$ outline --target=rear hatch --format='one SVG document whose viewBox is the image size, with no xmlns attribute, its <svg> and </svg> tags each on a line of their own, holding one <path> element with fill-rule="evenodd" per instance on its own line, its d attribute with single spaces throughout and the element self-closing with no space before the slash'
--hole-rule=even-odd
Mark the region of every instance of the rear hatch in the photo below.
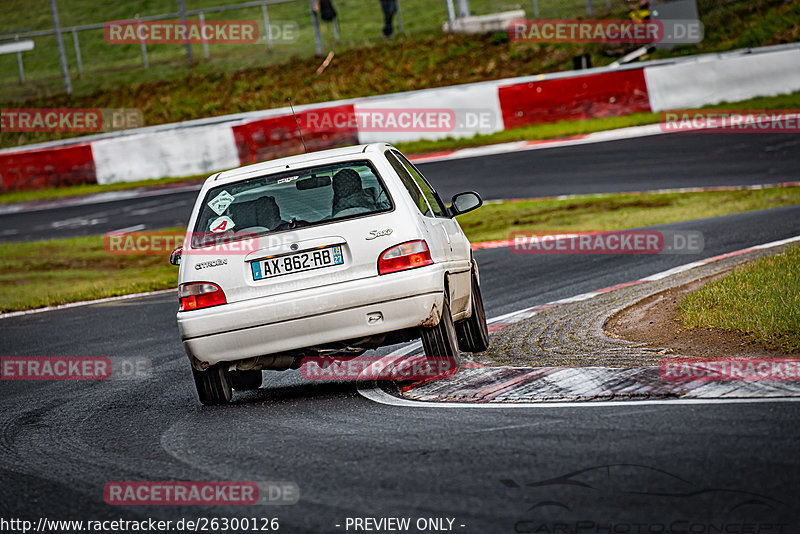
<svg viewBox="0 0 800 534">
<path fill-rule="evenodd" d="M 417 225 L 403 212 L 396 211 L 388 192 L 368 160 L 332 164 L 251 179 L 210 189 L 202 202 L 190 244 L 185 248 L 182 282 L 203 281 L 216 283 L 222 288 L 229 303 L 378 276 L 377 263 L 381 253 L 393 245 L 420 237 Z"/>
</svg>

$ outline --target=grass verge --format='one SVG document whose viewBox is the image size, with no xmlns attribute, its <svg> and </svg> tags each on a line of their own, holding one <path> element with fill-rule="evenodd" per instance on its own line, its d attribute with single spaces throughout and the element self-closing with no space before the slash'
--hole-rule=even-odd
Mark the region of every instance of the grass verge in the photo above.
<svg viewBox="0 0 800 534">
<path fill-rule="evenodd" d="M 185 177 L 174 177 L 108 184 L 86 184 L 27 191 L 13 191 L 0 194 L 0 204 L 59 198 L 141 188 L 145 188 L 175 184 L 202 183 L 209 175 L 204 174 Z"/>
<path fill-rule="evenodd" d="M 177 267 L 170 265 L 167 256 L 127 255 L 110 255 L 104 249 L 101 235 L 43 241 L 0 244 L 0 312 L 30 309 L 114 296 L 173 288 L 177 286 Z"/>
<path fill-rule="evenodd" d="M 662 194 L 619 194 L 578 197 L 565 200 L 549 199 L 495 202 L 458 218 L 462 227 L 473 242 L 496 239 L 506 239 L 512 231 L 537 230 L 611 230 L 666 223 L 800 203 L 800 187 L 744 191 Z M 79 301 L 177 287 L 177 268 L 169 264 L 167 256 L 110 255 L 105 251 L 101 236 L 92 236 L 45 241 L 0 244 L 0 312 L 30 309 Z"/>
<path fill-rule="evenodd" d="M 781 254 L 764 258 L 737 268 L 724 277 L 706 285 L 696 292 L 687 296 L 679 306 L 680 317 L 686 328 L 710 328 L 718 330 L 739 332 L 747 339 L 764 344 L 788 354 L 800 354 L 800 247 L 796 246 Z"/>
<path fill-rule="evenodd" d="M 578 196 L 566 199 L 543 199 L 507 201 L 489 203 L 477 210 L 459 217 L 460 224 L 472 242 L 509 239 L 511 232 L 526 231 L 606 231 L 662 224 L 796 204 L 800 204 L 800 187 L 779 187 L 756 190 L 742 190 L 686 193 L 607 194 Z"/>
</svg>

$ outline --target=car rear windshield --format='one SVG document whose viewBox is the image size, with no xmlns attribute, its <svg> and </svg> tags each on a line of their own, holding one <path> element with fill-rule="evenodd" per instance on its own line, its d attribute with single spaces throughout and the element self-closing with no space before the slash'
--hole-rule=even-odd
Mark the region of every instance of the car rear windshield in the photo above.
<svg viewBox="0 0 800 534">
<path fill-rule="evenodd" d="M 192 244 L 194 248 L 256 235 L 262 235 L 353 218 L 393 210 L 392 202 L 380 178 L 369 161 L 350 161 L 295 170 L 258 177 L 213 188 L 206 195 L 195 226 Z"/>
</svg>

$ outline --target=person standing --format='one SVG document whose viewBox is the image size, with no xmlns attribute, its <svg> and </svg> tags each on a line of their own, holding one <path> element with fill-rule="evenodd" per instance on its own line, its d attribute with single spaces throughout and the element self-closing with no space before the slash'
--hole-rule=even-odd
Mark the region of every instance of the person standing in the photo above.
<svg viewBox="0 0 800 534">
<path fill-rule="evenodd" d="M 397 0 L 380 0 L 380 1 L 384 16 L 384 26 L 382 32 L 384 38 L 389 38 L 394 34 L 393 19 L 398 10 Z"/>
</svg>

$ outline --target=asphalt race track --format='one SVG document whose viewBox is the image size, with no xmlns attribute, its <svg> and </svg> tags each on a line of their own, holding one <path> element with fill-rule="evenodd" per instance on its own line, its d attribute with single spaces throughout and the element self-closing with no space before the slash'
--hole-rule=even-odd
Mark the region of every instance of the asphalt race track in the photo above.
<svg viewBox="0 0 800 534">
<path fill-rule="evenodd" d="M 176 295 L 165 294 L 1 319 L 0 354 L 7 356 L 103 356 L 147 359 L 154 373 L 147 379 L 88 382 L 2 382 L 0 466 L 0 513 L 4 517 L 64 519 L 278 517 L 281 532 L 345 532 L 347 517 L 450 518 L 453 532 L 630 533 L 800 532 L 800 462 L 798 454 L 800 403 L 775 401 L 745 403 L 669 404 L 576 407 L 459 409 L 394 407 L 363 398 L 353 383 L 306 382 L 296 372 L 266 373 L 260 391 L 236 394 L 230 407 L 200 407 L 175 326 Z M 448 163 L 448 172 L 469 166 L 472 178 L 438 179 L 445 163 L 428 165 L 424 169 L 444 191 L 476 188 L 490 198 L 553 194 L 560 168 L 563 193 L 700 185 L 786 181 L 797 162 L 797 152 L 782 152 L 792 136 L 736 136 L 684 137 L 688 154 L 638 168 L 648 143 L 664 141 L 646 138 L 606 147 L 618 157 L 601 157 L 601 145 L 533 152 Z M 477 250 L 488 317 L 639 278 L 692 261 L 800 234 L 800 205 L 663 226 L 658 228 L 702 231 L 706 249 L 697 255 L 555 256 L 513 254 L 507 249 Z M 289 506 L 192 507 L 162 506 L 112 507 L 102 501 L 106 482 L 128 480 L 292 481 L 300 488 L 300 502 Z M 747 154 L 764 156 L 751 178 L 742 170 Z M 510 194 L 510 180 L 524 176 L 547 176 L 546 181 L 530 180 Z M 508 181 L 485 178 L 486 169 L 502 170 Z M 583 175 L 596 155 L 596 173 Z M 727 143 L 746 145 L 727 153 Z M 53 213 L 33 212 L 44 219 Z"/>
<path fill-rule="evenodd" d="M 523 198 L 572 194 L 635 191 L 668 188 L 768 184 L 796 180 L 800 149 L 800 139 L 794 134 L 709 134 L 689 133 L 652 136 L 616 141 L 424 164 L 420 166 L 446 200 L 456 193 L 468 190 L 478 191 L 486 199 Z M 87 205 L 72 206 L 22 213 L 6 214 L 0 205 L 0 241 L 42 239 L 98 234 L 121 229 L 154 229 L 186 226 L 197 192 L 190 191 Z"/>
</svg>

